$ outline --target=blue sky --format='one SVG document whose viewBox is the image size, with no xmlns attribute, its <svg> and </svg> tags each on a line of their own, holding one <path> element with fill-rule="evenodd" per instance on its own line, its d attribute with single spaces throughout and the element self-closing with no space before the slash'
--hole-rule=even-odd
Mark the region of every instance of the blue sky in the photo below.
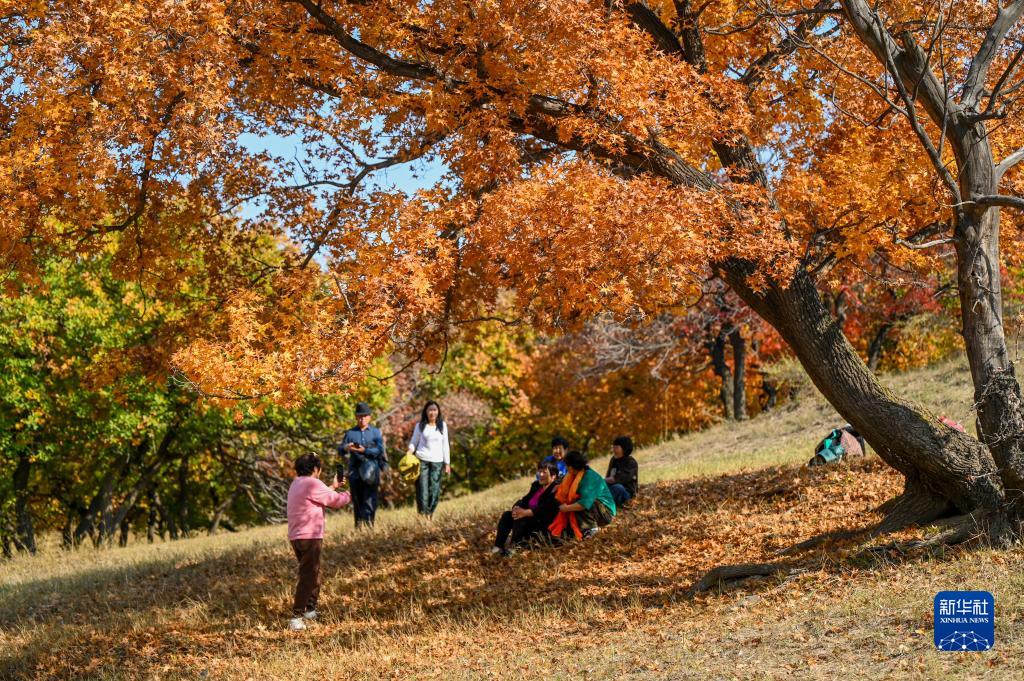
<svg viewBox="0 0 1024 681">
<path fill-rule="evenodd" d="M 409 193 L 425 188 L 434 186 L 441 178 L 445 171 L 444 166 L 436 161 L 423 160 L 395 166 L 378 171 L 366 179 L 363 184 L 363 190 L 386 189 L 396 189 Z M 285 159 L 298 159 L 308 171 L 315 173 L 326 169 L 322 161 L 309 156 L 303 147 L 301 138 L 296 135 L 286 137 L 274 135 L 259 136 L 248 134 L 242 137 L 242 143 L 248 148 L 254 151 L 265 151 Z M 240 213 L 243 218 L 255 217 L 260 211 L 259 201 L 251 201 L 241 207 Z"/>
</svg>

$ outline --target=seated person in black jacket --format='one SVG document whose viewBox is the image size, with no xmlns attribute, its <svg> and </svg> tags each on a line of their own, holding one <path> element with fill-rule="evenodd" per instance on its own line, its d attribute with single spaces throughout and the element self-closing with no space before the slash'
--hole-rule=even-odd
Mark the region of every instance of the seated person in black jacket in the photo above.
<svg viewBox="0 0 1024 681">
<path fill-rule="evenodd" d="M 559 502 L 554 498 L 559 471 L 556 461 L 544 460 L 538 466 L 538 475 L 527 494 L 514 505 L 511 510 L 504 512 L 499 520 L 495 542 L 492 552 L 507 554 L 509 542 L 513 546 L 524 544 L 534 537 L 543 537 L 547 535 L 547 529 L 558 513 Z"/>
<path fill-rule="evenodd" d="M 620 436 L 613 441 L 612 456 L 605 479 L 608 484 L 614 500 L 617 506 L 621 506 L 636 496 L 638 485 L 638 463 L 632 455 L 634 446 L 629 436 Z"/>
</svg>

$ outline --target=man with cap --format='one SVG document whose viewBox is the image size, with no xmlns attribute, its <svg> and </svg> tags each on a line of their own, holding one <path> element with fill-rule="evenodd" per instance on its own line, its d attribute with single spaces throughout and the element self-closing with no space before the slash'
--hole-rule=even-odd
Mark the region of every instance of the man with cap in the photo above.
<svg viewBox="0 0 1024 681">
<path fill-rule="evenodd" d="M 338 450 L 340 456 L 345 457 L 346 461 L 339 469 L 338 474 L 339 479 L 347 477 L 352 497 L 356 527 L 373 526 L 377 507 L 380 478 L 388 466 L 383 438 L 379 429 L 371 425 L 371 409 L 367 403 L 360 402 L 356 404 L 355 414 L 357 425 L 346 432 Z"/>
</svg>

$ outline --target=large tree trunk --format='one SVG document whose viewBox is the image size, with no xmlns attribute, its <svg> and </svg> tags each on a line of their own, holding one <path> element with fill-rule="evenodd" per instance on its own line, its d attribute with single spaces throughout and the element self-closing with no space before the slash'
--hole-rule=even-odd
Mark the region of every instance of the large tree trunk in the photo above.
<svg viewBox="0 0 1024 681">
<path fill-rule="evenodd" d="M 889 73 L 902 84 L 900 95 L 911 106 L 921 105 L 955 154 L 958 173 L 956 179 L 944 169 L 942 158 L 932 158 L 938 173 L 949 185 L 954 201 L 954 231 L 963 333 L 974 385 L 979 438 L 987 445 L 993 460 L 992 480 L 998 478 L 1005 491 L 1007 505 L 990 526 L 990 535 L 1003 542 L 1017 533 L 1013 527 L 1024 480 L 1024 424 L 1020 390 L 1006 346 L 1002 320 L 999 245 L 999 210 L 976 203 L 978 198 L 998 193 L 998 179 L 984 117 L 976 116 L 991 62 L 1007 32 L 1020 15 L 1000 10 L 970 68 L 957 100 L 948 83 L 936 77 L 931 53 L 922 48 L 908 28 L 893 37 L 872 6 L 864 0 L 843 0 L 843 6 L 851 27 Z M 1006 21 L 1011 23 L 997 30 L 997 23 Z M 928 134 L 918 126 L 918 135 Z M 1011 3 L 1006 7 L 1021 8 Z"/>
<path fill-rule="evenodd" d="M 964 341 L 974 384 L 978 435 L 991 451 L 1001 475 L 1010 508 L 1017 509 L 1024 490 L 1024 417 L 1020 388 L 1006 344 L 1003 322 L 999 252 L 1000 238 L 1000 214 L 998 209 L 968 205 L 958 209 L 956 216 L 957 273 Z M 996 194 L 995 167 L 984 126 L 977 124 L 961 131 L 966 143 L 957 146 L 961 189 L 964 196 Z"/>
<path fill-rule="evenodd" d="M 896 506 L 888 527 L 932 520 L 951 510 L 949 504 L 962 512 L 999 507 L 1003 499 L 1003 490 L 992 455 L 984 445 L 970 436 L 945 426 L 922 408 L 900 398 L 882 386 L 864 364 L 824 305 L 809 274 L 801 270 L 786 288 L 772 286 L 759 293 L 749 287 L 743 266 L 729 263 L 723 270 L 727 280 L 748 305 L 775 327 L 794 352 L 815 385 L 836 410 L 859 431 L 886 462 L 904 474 L 907 481 L 904 496 Z"/>
</svg>

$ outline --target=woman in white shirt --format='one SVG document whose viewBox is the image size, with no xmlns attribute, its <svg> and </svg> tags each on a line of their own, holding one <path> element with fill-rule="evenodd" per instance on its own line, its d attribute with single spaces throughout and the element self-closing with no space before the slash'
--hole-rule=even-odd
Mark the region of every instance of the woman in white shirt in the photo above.
<svg viewBox="0 0 1024 681">
<path fill-rule="evenodd" d="M 423 408 L 420 421 L 416 424 L 407 450 L 420 460 L 420 471 L 416 486 L 417 509 L 420 514 L 431 519 L 437 506 L 441 490 L 442 471 L 446 474 L 451 474 L 448 428 L 444 422 L 439 405 L 436 401 L 429 401 Z"/>
</svg>

